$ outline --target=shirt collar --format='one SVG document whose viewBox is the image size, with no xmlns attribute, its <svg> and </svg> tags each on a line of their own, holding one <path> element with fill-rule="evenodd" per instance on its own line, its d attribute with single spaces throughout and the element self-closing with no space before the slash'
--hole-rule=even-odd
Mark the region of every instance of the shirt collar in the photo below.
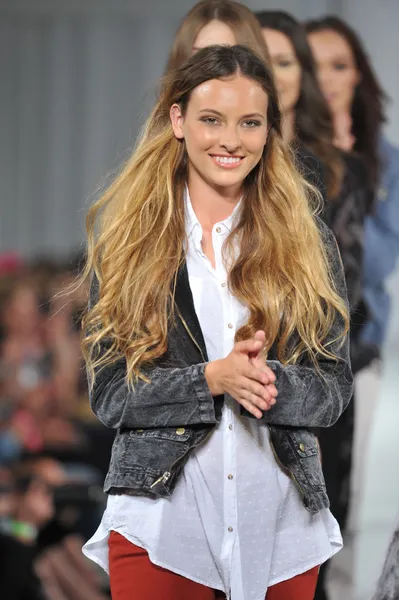
<svg viewBox="0 0 399 600">
<path fill-rule="evenodd" d="M 193 208 L 192 205 L 187 186 L 186 185 L 184 197 L 185 207 L 185 223 L 187 236 L 190 237 L 196 229 L 200 229 L 202 233 L 202 228 Z M 241 198 L 235 207 L 231 215 L 222 221 L 216 224 L 226 228 L 230 234 L 235 223 L 235 220 L 239 213 L 240 208 L 242 203 L 242 196 Z"/>
</svg>

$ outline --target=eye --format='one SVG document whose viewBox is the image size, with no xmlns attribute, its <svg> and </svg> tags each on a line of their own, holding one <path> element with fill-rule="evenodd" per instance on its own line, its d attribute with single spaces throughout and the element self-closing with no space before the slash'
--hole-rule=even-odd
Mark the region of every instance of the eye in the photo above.
<svg viewBox="0 0 399 600">
<path fill-rule="evenodd" d="M 287 68 L 293 65 L 294 64 L 293 61 L 285 60 L 280 60 L 282 61 L 278 61 L 277 66 L 281 67 L 282 68 Z"/>
<path fill-rule="evenodd" d="M 333 65 L 335 70 L 342 71 L 346 69 L 347 69 L 347 65 L 344 63 L 336 63 Z"/>
<path fill-rule="evenodd" d="M 201 121 L 209 125 L 215 125 L 219 122 L 218 121 L 216 117 L 205 117 L 201 118 Z"/>
<path fill-rule="evenodd" d="M 262 126 L 260 121 L 251 119 L 252 120 L 247 120 L 243 122 L 243 126 L 247 128 L 254 128 Z"/>
</svg>

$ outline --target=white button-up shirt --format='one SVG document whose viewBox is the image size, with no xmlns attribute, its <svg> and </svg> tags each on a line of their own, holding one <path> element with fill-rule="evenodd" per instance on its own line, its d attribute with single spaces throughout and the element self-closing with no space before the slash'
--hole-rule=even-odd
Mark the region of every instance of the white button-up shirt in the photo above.
<svg viewBox="0 0 399 600">
<path fill-rule="evenodd" d="M 135 496 L 110 496 L 101 525 L 83 549 L 87 556 L 108 570 L 107 536 L 110 530 L 115 530 L 137 545 L 146 549 L 153 563 L 213 589 L 222 590 L 230 600 L 264 600 L 268 587 L 295 576 L 323 563 L 343 546 L 338 524 L 328 509 L 312 515 L 303 507 L 296 487 L 277 465 L 270 445 L 268 428 L 255 419 L 240 416 L 238 403 L 226 396 L 220 423 L 206 441 L 192 452 L 170 499 Z M 212 227 L 212 240 L 215 256 L 215 269 L 202 251 L 202 228 L 186 195 L 186 225 L 188 237 L 187 264 L 190 286 L 210 361 L 226 357 L 233 348 L 235 333 L 248 317 L 248 309 L 232 296 L 227 285 L 227 274 L 222 258 L 222 246 L 230 231 L 239 206 L 230 217 Z M 276 402 L 285 401 L 280 395 Z"/>
</svg>

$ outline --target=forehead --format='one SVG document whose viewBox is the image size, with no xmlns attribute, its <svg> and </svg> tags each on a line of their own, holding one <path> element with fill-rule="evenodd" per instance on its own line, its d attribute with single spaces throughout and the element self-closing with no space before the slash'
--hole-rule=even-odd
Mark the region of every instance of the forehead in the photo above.
<svg viewBox="0 0 399 600">
<path fill-rule="evenodd" d="M 353 54 L 350 45 L 343 36 L 336 32 L 331 30 L 323 30 L 325 31 L 314 32 L 309 34 L 309 42 L 318 59 L 327 59 L 339 56 L 344 58 L 353 59 Z"/>
<path fill-rule="evenodd" d="M 268 47 L 269 52 L 271 55 L 282 54 L 289 54 L 291 55 L 295 53 L 293 46 L 289 38 L 283 33 L 279 31 L 269 28 L 263 28 L 263 32 L 266 43 Z"/>
<path fill-rule="evenodd" d="M 188 106 L 188 110 L 192 110 L 199 111 L 203 109 L 214 109 L 223 112 L 231 110 L 237 111 L 241 114 L 255 112 L 267 113 L 267 109 L 268 99 L 266 93 L 258 83 L 244 76 L 239 75 L 226 79 L 215 79 L 204 82 L 195 88 L 192 92 Z"/>
<path fill-rule="evenodd" d="M 235 45 L 236 41 L 234 33 L 230 27 L 224 22 L 217 20 L 212 20 L 200 30 L 194 42 L 193 46 L 197 49 L 203 48 L 212 45 Z"/>
</svg>

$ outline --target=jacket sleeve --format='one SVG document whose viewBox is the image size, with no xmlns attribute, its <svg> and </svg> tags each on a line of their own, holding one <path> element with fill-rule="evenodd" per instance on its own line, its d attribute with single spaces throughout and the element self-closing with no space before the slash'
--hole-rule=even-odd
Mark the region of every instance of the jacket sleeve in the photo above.
<svg viewBox="0 0 399 600">
<path fill-rule="evenodd" d="M 364 270 L 365 285 L 370 285 L 374 287 L 380 284 L 394 272 L 399 254 L 399 152 L 397 152 L 396 168 L 387 182 L 380 192 L 380 197 L 386 195 L 386 198 L 380 198 L 377 207 L 375 215 L 368 216 L 366 220 L 365 227 Z"/>
<path fill-rule="evenodd" d="M 272 369 L 276 376 L 276 385 L 279 394 L 275 405 L 269 410 L 264 412 L 262 420 L 268 424 L 298 427 L 327 427 L 334 424 L 347 406 L 352 396 L 353 378 L 350 365 L 349 350 L 349 336 L 346 336 L 342 345 L 342 340 L 332 343 L 330 348 L 337 357 L 338 361 L 331 360 L 321 356 L 318 363 L 318 369 L 308 360 L 304 359 L 301 363 L 285 366 L 276 360 L 267 361 L 268 366 Z M 331 265 L 337 292 L 347 303 L 347 295 L 343 267 L 335 239 L 331 231 L 325 225 L 321 227 Z M 342 319 L 338 314 L 326 342 L 334 340 L 342 326 Z"/>
<path fill-rule="evenodd" d="M 160 366 L 142 369 L 143 373 L 150 379 L 150 384 L 138 379 L 133 386 L 129 386 L 126 380 L 126 362 L 123 358 L 98 370 L 94 383 L 89 392 L 91 407 L 98 419 L 106 426 L 112 428 L 153 428 L 185 426 L 183 425 L 216 424 L 215 402 L 209 390 L 204 373 L 206 362 L 182 368 L 171 368 Z M 93 305 L 98 299 L 98 282 L 94 279 L 91 288 L 89 305 Z M 104 342 L 103 351 L 107 348 Z"/>
</svg>

